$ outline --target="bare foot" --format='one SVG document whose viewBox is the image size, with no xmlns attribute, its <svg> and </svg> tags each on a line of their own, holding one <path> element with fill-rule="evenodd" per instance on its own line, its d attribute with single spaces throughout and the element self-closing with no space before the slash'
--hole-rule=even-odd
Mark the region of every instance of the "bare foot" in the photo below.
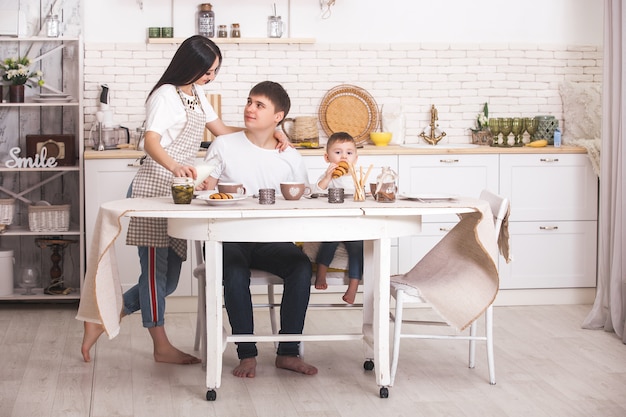
<svg viewBox="0 0 626 417">
<path fill-rule="evenodd" d="M 344 302 L 348 303 L 349 304 L 354 304 L 356 296 L 357 290 L 358 292 L 359 279 L 351 278 L 350 278 L 348 287 L 345 293 L 342 298 Z"/>
<path fill-rule="evenodd" d="M 154 350 L 154 358 L 156 362 L 168 363 L 175 364 L 182 364 L 184 365 L 201 363 L 201 359 L 194 356 L 181 351 L 174 347 L 171 344 L 169 348 Z"/>
<path fill-rule="evenodd" d="M 163 326 L 148 327 L 148 330 L 153 340 L 153 355 L 156 362 L 170 363 L 175 364 L 194 364 L 201 363 L 201 359 L 181 351 L 173 346 L 167 337 L 165 330 Z"/>
<path fill-rule="evenodd" d="M 91 347 L 95 344 L 99 337 L 104 331 L 104 326 L 101 324 L 90 322 L 84 321 L 84 332 L 83 339 L 81 347 L 81 351 L 83 358 L 85 362 L 91 362 L 90 351 Z"/>
<path fill-rule="evenodd" d="M 278 368 L 285 369 L 300 373 L 307 375 L 314 375 L 318 373 L 317 368 L 304 362 L 300 357 L 294 356 L 287 356 L 279 355 L 276 357 L 275 366 Z"/>
<path fill-rule="evenodd" d="M 240 359 L 240 364 L 232 370 L 233 375 L 242 378 L 254 378 L 256 371 L 256 357 Z"/>
<path fill-rule="evenodd" d="M 326 276 L 328 268 L 327 266 L 321 264 L 317 264 L 317 268 L 315 284 L 315 289 L 322 290 L 326 290 L 328 287 L 326 280 Z"/>
<path fill-rule="evenodd" d="M 356 292 L 353 292 L 349 290 L 347 290 L 343 296 L 342 298 L 344 302 L 345 302 L 348 304 L 354 304 L 356 295 Z"/>
</svg>

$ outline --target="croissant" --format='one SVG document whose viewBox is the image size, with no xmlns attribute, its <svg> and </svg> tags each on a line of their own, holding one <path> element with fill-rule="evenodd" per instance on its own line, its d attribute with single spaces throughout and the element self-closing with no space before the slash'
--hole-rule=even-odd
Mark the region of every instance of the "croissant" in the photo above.
<svg viewBox="0 0 626 417">
<path fill-rule="evenodd" d="M 349 173 L 349 166 L 347 162 L 345 161 L 340 161 L 338 165 L 334 170 L 332 174 L 332 179 L 336 179 Z"/>
</svg>

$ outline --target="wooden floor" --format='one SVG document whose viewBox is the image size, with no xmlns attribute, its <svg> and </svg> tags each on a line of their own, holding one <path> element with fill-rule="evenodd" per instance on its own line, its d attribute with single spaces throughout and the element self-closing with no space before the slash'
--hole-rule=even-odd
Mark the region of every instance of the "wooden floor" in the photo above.
<svg viewBox="0 0 626 417">
<path fill-rule="evenodd" d="M 363 370 L 362 342 L 306 343 L 305 359 L 319 368 L 319 374 L 310 378 L 273 367 L 274 349 L 271 344 L 261 344 L 257 378 L 244 380 L 230 376 L 229 371 L 237 362 L 232 344 L 225 351 L 223 380 L 215 402 L 206 401 L 204 376 L 201 366 L 179 366 L 155 363 L 151 358 L 151 344 L 147 331 L 142 329 L 137 315 L 125 318 L 120 336 L 113 340 L 101 339 L 96 346 L 92 363 L 83 363 L 79 353 L 83 324 L 74 319 L 76 305 L 0 304 L 0 417 L 76 416 L 223 417 L 289 417 L 470 416 L 485 417 L 626 416 L 626 346 L 610 333 L 580 329 L 580 324 L 591 307 L 584 305 L 513 307 L 495 307 L 496 386 L 488 385 L 484 349 L 480 346 L 475 370 L 466 367 L 466 342 L 404 340 L 397 379 L 386 400 L 380 398 L 372 373 Z M 358 311 L 317 310 L 309 313 L 306 331 L 314 332 L 320 329 L 359 329 L 360 315 Z M 172 341 L 183 350 L 192 351 L 195 314 L 178 313 L 167 315 L 166 327 Z M 260 331 L 267 327 L 267 312 L 257 312 Z"/>
</svg>

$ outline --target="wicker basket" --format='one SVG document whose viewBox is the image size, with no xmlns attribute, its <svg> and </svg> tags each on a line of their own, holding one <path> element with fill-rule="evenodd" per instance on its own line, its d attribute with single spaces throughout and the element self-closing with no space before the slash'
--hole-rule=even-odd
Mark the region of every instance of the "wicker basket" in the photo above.
<svg viewBox="0 0 626 417">
<path fill-rule="evenodd" d="M 70 216 L 70 204 L 66 205 L 34 206 L 32 204 L 28 209 L 29 225 L 30 231 L 37 232 L 60 232 L 69 230 Z"/>
<path fill-rule="evenodd" d="M 0 225 L 9 225 L 12 223 L 13 219 L 15 203 L 15 199 L 0 199 Z"/>
<path fill-rule="evenodd" d="M 335 87 L 327 92 L 323 99 L 318 112 L 320 123 L 325 133 L 329 136 L 336 132 L 343 131 L 348 133 L 354 138 L 357 145 L 363 145 L 369 141 L 369 133 L 380 127 L 379 112 L 378 107 L 374 99 L 368 92 L 361 88 L 351 85 L 344 84 Z"/>
</svg>

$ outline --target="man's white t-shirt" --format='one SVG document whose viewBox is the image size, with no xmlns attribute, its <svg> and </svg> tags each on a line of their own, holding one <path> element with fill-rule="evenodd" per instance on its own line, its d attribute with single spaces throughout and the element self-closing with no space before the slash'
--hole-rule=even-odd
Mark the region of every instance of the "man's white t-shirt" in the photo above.
<svg viewBox="0 0 626 417">
<path fill-rule="evenodd" d="M 308 184 L 308 174 L 302 157 L 296 149 L 289 148 L 281 152 L 275 149 L 265 149 L 257 146 L 250 142 L 243 131 L 230 134 L 219 136 L 210 145 L 206 159 L 218 154 L 222 161 L 221 165 L 212 172 L 211 177 L 216 178 L 222 182 L 233 182 L 242 183 L 246 189 L 246 194 L 258 194 L 258 190 L 264 188 L 273 188 L 280 194 L 280 183 L 292 181 L 302 182 Z"/>
<path fill-rule="evenodd" d="M 164 149 L 178 137 L 184 128 L 187 120 L 185 107 L 174 85 L 166 84 L 161 86 L 151 94 L 146 103 L 146 131 L 152 131 L 158 133 L 161 137 L 160 144 Z M 200 87 L 194 84 L 193 86 L 199 99 L 199 102 L 202 108 L 196 107 L 195 111 L 200 112 L 204 109 L 207 124 L 219 118 Z M 193 96 L 182 95 L 192 101 Z"/>
</svg>

